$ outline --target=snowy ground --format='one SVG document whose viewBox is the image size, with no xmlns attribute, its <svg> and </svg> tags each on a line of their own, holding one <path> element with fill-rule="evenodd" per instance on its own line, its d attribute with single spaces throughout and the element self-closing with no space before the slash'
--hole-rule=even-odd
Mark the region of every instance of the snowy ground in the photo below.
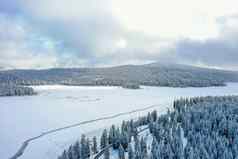
<svg viewBox="0 0 238 159">
<path fill-rule="evenodd" d="M 220 95 L 225 95 L 238 94 L 238 83 L 231 83 L 226 87 L 194 88 L 178 88 L 156 87 L 141 87 L 144 89 L 132 90 L 115 87 L 87 87 L 65 86 L 38 86 L 33 88 L 40 94 L 36 96 L 20 97 L 4 97 L 0 98 L 0 125 L 1 129 L 0 134 L 0 154 L 3 159 L 8 158 L 15 153 L 25 139 L 39 135 L 42 132 L 52 129 L 65 126 L 84 121 L 128 111 L 146 107 L 152 105 L 160 105 L 156 108 L 160 113 L 164 113 L 171 104 L 174 99 L 182 97 L 195 96 Z M 54 133 L 34 141 L 27 148 L 23 156 L 19 157 L 26 159 L 56 159 L 56 157 L 63 149 L 67 147 L 84 133 L 86 133 L 90 136 L 97 135 L 103 127 L 109 126 L 113 123 L 118 123 L 125 119 L 134 118 L 148 112 L 149 111 L 145 111 L 119 117 L 111 120 L 101 121 Z"/>
</svg>

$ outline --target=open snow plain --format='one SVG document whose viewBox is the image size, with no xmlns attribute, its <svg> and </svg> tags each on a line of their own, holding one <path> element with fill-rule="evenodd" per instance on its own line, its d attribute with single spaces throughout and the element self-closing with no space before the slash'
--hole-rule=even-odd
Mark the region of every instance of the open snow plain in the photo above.
<svg viewBox="0 0 238 159">
<path fill-rule="evenodd" d="M 209 95 L 213 96 L 218 95 L 238 95 L 238 83 L 229 83 L 226 87 L 191 88 L 179 88 L 157 87 L 142 87 L 142 89 L 135 90 L 125 89 L 117 87 L 92 87 L 70 86 L 34 86 L 34 88 L 39 94 L 35 96 L 13 97 L 1 97 L 0 100 L 0 158 L 5 159 L 9 158 L 16 153 L 23 141 L 29 138 L 37 136 L 44 132 L 57 128 L 63 127 L 85 121 L 130 111 L 151 106 L 157 106 L 149 109 L 111 119 L 94 122 L 49 134 L 31 142 L 26 149 L 24 153 L 19 159 L 56 159 L 65 147 L 66 148 L 80 137 L 82 133 L 86 133 L 89 136 L 96 135 L 101 132 L 102 128 L 109 126 L 114 123 L 118 123 L 125 119 L 135 118 L 146 113 L 151 110 L 157 109 L 159 113 L 164 113 L 169 108 L 171 108 L 173 100 L 182 97 L 205 96 Z"/>
</svg>

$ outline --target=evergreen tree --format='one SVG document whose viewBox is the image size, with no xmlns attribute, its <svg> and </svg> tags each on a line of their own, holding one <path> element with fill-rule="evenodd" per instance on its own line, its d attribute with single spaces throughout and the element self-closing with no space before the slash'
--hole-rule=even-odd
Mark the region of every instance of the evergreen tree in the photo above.
<svg viewBox="0 0 238 159">
<path fill-rule="evenodd" d="M 158 116 L 157 113 L 157 111 L 155 110 L 151 113 L 151 117 L 153 121 L 156 121 Z"/>
<path fill-rule="evenodd" d="M 134 159 L 134 152 L 131 144 L 129 144 L 128 147 L 128 159 Z"/>
<path fill-rule="evenodd" d="M 148 111 L 147 118 L 147 123 L 149 123 L 153 121 L 151 115 L 150 111 L 149 113 Z"/>
<path fill-rule="evenodd" d="M 69 159 L 68 156 L 67 152 L 68 151 L 64 150 L 62 155 L 62 159 Z"/>
<path fill-rule="evenodd" d="M 127 149 L 129 141 L 128 137 L 129 139 L 129 137 L 126 131 L 122 131 L 120 135 L 120 142 L 124 149 Z"/>
<path fill-rule="evenodd" d="M 142 137 L 140 142 L 141 152 L 141 158 L 144 159 L 148 157 L 147 154 L 148 156 L 147 151 L 147 145 L 146 140 Z"/>
<path fill-rule="evenodd" d="M 73 149 L 72 144 L 69 148 L 68 153 L 68 159 L 73 159 Z"/>
<path fill-rule="evenodd" d="M 113 149 L 118 149 L 120 145 L 120 131 L 118 127 L 115 132 L 115 136 L 113 140 Z"/>
<path fill-rule="evenodd" d="M 97 140 L 96 136 L 94 136 L 93 139 L 92 151 L 94 154 L 98 153 Z"/>
<path fill-rule="evenodd" d="M 122 145 L 120 145 L 119 148 L 118 152 L 119 158 L 120 159 L 125 159 L 125 153 L 124 149 Z"/>
<path fill-rule="evenodd" d="M 73 159 L 79 159 L 80 157 L 80 146 L 78 145 L 80 145 L 78 141 L 73 145 Z"/>
<path fill-rule="evenodd" d="M 101 137 L 101 140 L 100 145 L 101 149 L 105 148 L 108 144 L 108 140 L 107 131 L 105 128 Z"/>
<path fill-rule="evenodd" d="M 109 148 L 106 148 L 105 152 L 104 153 L 104 159 L 110 159 L 110 153 Z"/>
<path fill-rule="evenodd" d="M 81 136 L 81 142 L 80 140 L 81 148 L 81 153 L 80 151 L 81 155 L 80 153 L 81 159 L 87 159 L 88 157 L 88 149 L 86 137 L 84 134 Z"/>
<path fill-rule="evenodd" d="M 112 125 L 109 131 L 109 133 L 108 140 L 109 144 L 113 144 L 115 142 L 115 138 L 116 132 L 115 133 L 116 130 L 115 125 Z"/>
<path fill-rule="evenodd" d="M 86 143 L 85 152 L 86 155 L 87 153 L 87 157 L 90 157 L 91 152 L 90 151 L 90 141 L 87 137 Z"/>
<path fill-rule="evenodd" d="M 156 138 L 154 136 L 152 142 L 151 148 L 152 146 L 151 151 L 151 158 L 154 159 L 159 159 L 159 157 L 157 153 L 159 150 L 159 145 Z"/>
</svg>

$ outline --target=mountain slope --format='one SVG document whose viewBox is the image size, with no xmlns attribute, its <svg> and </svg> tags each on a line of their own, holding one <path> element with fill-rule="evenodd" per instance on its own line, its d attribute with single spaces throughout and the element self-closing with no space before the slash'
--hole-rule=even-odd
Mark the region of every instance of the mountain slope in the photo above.
<svg viewBox="0 0 238 159">
<path fill-rule="evenodd" d="M 102 68 L 60 68 L 40 70 L 16 70 L 0 71 L 0 83 L 13 83 L 19 85 L 28 85 L 51 84 L 80 85 L 106 85 L 121 86 L 129 84 L 139 85 L 156 86 L 184 87 L 196 87 L 219 86 L 223 86 L 225 82 L 233 82 L 238 81 L 238 74 L 237 72 L 218 70 L 195 67 L 183 65 L 174 64 L 168 65 L 170 64 L 152 63 L 154 64 L 138 65 L 127 65 L 114 67 Z"/>
</svg>

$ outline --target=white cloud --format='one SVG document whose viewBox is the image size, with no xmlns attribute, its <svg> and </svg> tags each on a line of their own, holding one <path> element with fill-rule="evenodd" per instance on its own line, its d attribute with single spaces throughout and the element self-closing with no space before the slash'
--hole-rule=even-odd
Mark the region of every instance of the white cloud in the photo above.
<svg viewBox="0 0 238 159">
<path fill-rule="evenodd" d="M 38 1 L 26 0 L 23 2 L 21 2 L 22 6 L 22 9 L 26 12 L 38 17 L 39 18 L 52 20 L 59 20 L 61 21 L 62 19 L 68 21 L 72 20 L 75 21 L 91 16 L 96 16 L 99 14 L 103 15 L 104 14 L 110 14 L 111 10 L 110 5 L 110 0 L 99 0 L 101 1 L 90 0 L 84 1 L 86 0 L 60 0 L 62 1 L 54 0 L 42 0 Z"/>
<path fill-rule="evenodd" d="M 159 60 L 164 60 L 187 63 L 193 63 L 192 61 L 206 65 L 213 65 L 225 66 L 232 63 L 232 67 L 235 67 L 234 61 L 236 54 L 238 37 L 237 30 L 237 17 L 232 15 L 238 15 L 238 5 L 236 0 L 202 0 L 165 0 L 102 0 L 98 1 L 92 0 L 42 0 L 38 1 L 27 0 L 23 1 L 18 1 L 17 6 L 13 7 L 18 11 L 16 15 L 11 17 L 0 18 L 0 45 L 1 50 L 0 57 L 0 66 L 22 68 L 53 67 L 57 66 L 64 67 L 117 65 L 116 64 L 140 63 Z M 3 10 L 12 11 L 12 9 L 3 9 Z M 220 49 L 215 49 L 219 46 Z"/>
<path fill-rule="evenodd" d="M 113 0 L 114 7 L 113 8 L 114 13 L 121 21 L 124 25 L 131 30 L 135 30 L 157 36 L 168 38 L 178 38 L 183 37 L 195 39 L 205 39 L 213 37 L 217 37 L 219 33 L 216 22 L 216 18 L 223 16 L 231 15 L 238 13 L 238 2 L 235 0 L 198 0 L 200 1 L 194 0 L 153 0 Z"/>
<path fill-rule="evenodd" d="M 234 26 L 238 25 L 238 16 L 227 16 L 225 17 L 219 18 L 218 23 L 219 33 L 220 33 L 219 37 L 215 38 L 211 38 L 204 41 L 195 40 L 187 39 L 180 40 L 176 45 L 175 52 L 178 60 L 187 63 L 217 68 L 236 69 L 237 71 L 238 67 L 237 63 L 238 59 L 238 48 L 237 44 L 238 40 L 238 28 Z"/>
<path fill-rule="evenodd" d="M 29 31 L 26 24 L 19 18 L 13 19 L 10 17 L 3 15 L 0 14 L 0 42 L 1 40 L 0 47 L 0 67 L 7 68 L 38 68 L 51 67 L 57 64 L 57 57 L 55 53 L 55 51 L 53 47 L 44 46 L 44 43 L 38 43 L 40 42 L 36 40 L 38 49 L 32 48 L 32 45 L 36 39 L 32 39 L 31 34 L 32 36 L 32 32 L 29 32 Z M 46 42 L 46 40 L 43 41 Z"/>
</svg>

